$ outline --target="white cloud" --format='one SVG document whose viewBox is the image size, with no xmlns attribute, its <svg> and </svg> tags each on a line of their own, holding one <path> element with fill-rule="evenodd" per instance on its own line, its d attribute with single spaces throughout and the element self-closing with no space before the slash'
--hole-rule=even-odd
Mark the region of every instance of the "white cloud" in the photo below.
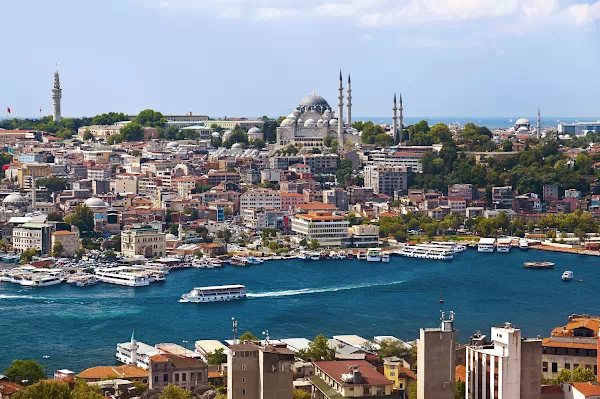
<svg viewBox="0 0 600 399">
<path fill-rule="evenodd" d="M 576 25 L 586 25 L 591 23 L 596 20 L 600 20 L 600 1 L 589 4 L 575 4 L 568 7 L 565 11 L 567 18 L 569 18 L 570 22 Z"/>
</svg>

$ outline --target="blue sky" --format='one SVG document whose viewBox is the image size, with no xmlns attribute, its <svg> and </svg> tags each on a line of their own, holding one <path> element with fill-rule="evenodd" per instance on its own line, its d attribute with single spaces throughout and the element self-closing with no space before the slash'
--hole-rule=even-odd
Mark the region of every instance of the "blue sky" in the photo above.
<svg viewBox="0 0 600 399">
<path fill-rule="evenodd" d="M 226 116 L 288 115 L 302 97 L 314 91 L 327 98 L 332 106 L 336 103 L 338 74 L 352 72 L 354 116 L 384 116 L 390 113 L 393 92 L 402 92 L 407 116 L 483 116 L 534 115 L 538 103 L 546 116 L 598 116 L 600 112 L 600 0 L 84 0 L 22 0 L 0 2 L 3 28 L 3 61 L 0 70 L 0 105 L 10 105 L 14 116 L 37 116 L 41 105 L 45 114 L 51 113 L 51 89 L 55 65 L 58 61 L 63 91 L 63 116 L 80 116 L 112 111 L 134 112 L 151 107 L 166 113 L 193 113 Z"/>
</svg>

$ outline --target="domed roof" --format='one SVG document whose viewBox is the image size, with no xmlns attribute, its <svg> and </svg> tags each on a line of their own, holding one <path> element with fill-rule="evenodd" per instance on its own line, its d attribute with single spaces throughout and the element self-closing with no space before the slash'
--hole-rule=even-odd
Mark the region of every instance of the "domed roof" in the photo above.
<svg viewBox="0 0 600 399">
<path fill-rule="evenodd" d="M 233 133 L 232 130 L 227 130 L 222 134 L 232 134 Z"/>
<path fill-rule="evenodd" d="M 332 119 L 328 122 L 332 125 L 334 125 L 338 123 L 337 119 L 333 118 L 335 119 Z"/>
<path fill-rule="evenodd" d="M 102 200 L 98 198 L 88 198 L 84 203 L 87 207 L 92 208 L 100 208 L 107 207 L 107 204 Z"/>
<path fill-rule="evenodd" d="M 319 106 L 329 107 L 329 105 L 325 99 L 321 96 L 315 94 L 304 97 L 301 101 L 300 106 Z"/>
<path fill-rule="evenodd" d="M 28 201 L 26 198 L 21 195 L 17 193 L 15 193 L 8 195 L 3 201 L 4 204 L 16 204 L 27 203 Z"/>
<path fill-rule="evenodd" d="M 165 237 L 166 241 L 177 241 L 178 239 L 178 237 L 174 235 L 169 233 L 168 235 L 167 233 Z"/>
<path fill-rule="evenodd" d="M 304 124 L 305 127 L 312 127 L 316 126 L 316 123 L 314 119 L 307 119 Z"/>
<path fill-rule="evenodd" d="M 526 127 L 524 126 L 520 126 L 522 127 L 519 127 L 518 131 L 528 131 L 530 130 Z"/>
<path fill-rule="evenodd" d="M 178 143 L 174 141 L 173 142 L 169 142 L 167 145 L 167 148 L 175 148 L 179 147 L 179 143 Z"/>
<path fill-rule="evenodd" d="M 240 143 L 236 143 L 232 145 L 231 149 L 242 149 L 242 145 Z"/>
<path fill-rule="evenodd" d="M 525 118 L 521 118 L 517 120 L 515 124 L 518 125 L 530 125 L 530 123 L 529 119 Z"/>
<path fill-rule="evenodd" d="M 217 132 L 214 132 L 210 135 L 214 138 L 219 138 L 220 136 L 221 135 Z"/>
<path fill-rule="evenodd" d="M 258 127 L 254 127 L 250 129 L 249 129 L 247 133 L 250 134 L 262 133 L 261 129 L 258 128 Z"/>
<path fill-rule="evenodd" d="M 291 120 L 287 118 L 285 119 L 281 122 L 281 126 L 285 126 L 288 125 L 291 121 Z"/>
</svg>

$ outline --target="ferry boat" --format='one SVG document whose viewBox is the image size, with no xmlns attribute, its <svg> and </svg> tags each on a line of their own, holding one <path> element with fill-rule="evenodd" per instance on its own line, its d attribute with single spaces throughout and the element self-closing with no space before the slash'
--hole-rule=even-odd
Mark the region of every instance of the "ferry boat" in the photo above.
<svg viewBox="0 0 600 399">
<path fill-rule="evenodd" d="M 459 253 L 463 252 L 467 250 L 467 246 L 459 244 L 455 242 L 449 241 L 433 241 L 435 242 L 431 242 L 431 244 L 452 249 L 453 253 Z"/>
<path fill-rule="evenodd" d="M 453 251 L 451 249 L 433 245 L 429 244 L 418 244 L 414 245 L 406 245 L 400 249 L 397 253 L 402 256 L 414 258 L 426 259 L 439 260 L 452 260 L 454 255 Z"/>
<path fill-rule="evenodd" d="M 189 293 L 183 294 L 179 302 L 186 303 L 203 303 L 229 301 L 246 298 L 246 287 L 243 285 L 224 285 L 221 286 L 196 287 Z"/>
<path fill-rule="evenodd" d="M 511 246 L 511 239 L 509 238 L 501 238 L 497 240 L 497 243 L 496 248 L 498 253 L 506 253 L 510 252 Z"/>
<path fill-rule="evenodd" d="M 519 249 L 523 251 L 527 251 L 529 247 L 528 241 L 525 239 L 520 239 L 518 245 Z"/>
<path fill-rule="evenodd" d="M 64 280 L 64 278 L 61 271 L 55 271 L 57 272 L 43 273 L 35 273 L 28 275 L 24 275 L 20 280 L 19 284 L 23 286 L 34 287 L 40 287 L 56 285 L 62 283 Z"/>
<path fill-rule="evenodd" d="M 248 265 L 248 260 L 245 258 L 237 256 L 233 256 L 229 261 L 230 264 L 234 266 L 243 267 L 247 267 Z"/>
<path fill-rule="evenodd" d="M 383 252 L 382 254 L 381 261 L 386 263 L 390 262 L 390 256 L 388 252 Z"/>
<path fill-rule="evenodd" d="M 309 261 L 311 260 L 311 256 L 307 253 L 306 252 L 302 252 L 296 256 L 296 259 L 304 261 Z"/>
<path fill-rule="evenodd" d="M 154 277 L 146 273 L 133 271 L 127 267 L 117 267 L 115 268 L 105 268 L 95 269 L 95 274 L 99 281 L 104 283 L 127 286 L 133 287 L 148 286 L 151 282 L 155 281 Z"/>
<path fill-rule="evenodd" d="M 572 271 L 566 271 L 562 273 L 561 279 L 564 281 L 569 281 L 573 279 L 573 275 L 574 276 Z"/>
<path fill-rule="evenodd" d="M 555 265 L 553 262 L 524 262 L 524 266 L 525 268 L 538 269 L 553 269 Z"/>
<path fill-rule="evenodd" d="M 481 238 L 478 244 L 477 243 L 478 252 L 489 253 L 494 252 L 496 245 L 496 239 L 494 238 Z"/>
<path fill-rule="evenodd" d="M 93 285 L 98 283 L 98 279 L 95 275 L 89 274 L 78 274 L 67 278 L 66 282 L 71 285 L 79 287 L 84 287 Z"/>
<path fill-rule="evenodd" d="M 367 252 L 366 259 L 369 262 L 380 262 L 382 259 L 382 254 L 381 249 L 377 248 L 369 248 Z"/>
<path fill-rule="evenodd" d="M 358 259 L 361 260 L 366 260 L 367 258 L 367 253 L 363 251 L 359 251 L 358 255 Z"/>
<path fill-rule="evenodd" d="M 253 265 L 263 264 L 264 262 L 265 261 L 259 258 L 251 257 L 247 257 L 249 258 L 246 258 L 248 264 Z"/>
</svg>

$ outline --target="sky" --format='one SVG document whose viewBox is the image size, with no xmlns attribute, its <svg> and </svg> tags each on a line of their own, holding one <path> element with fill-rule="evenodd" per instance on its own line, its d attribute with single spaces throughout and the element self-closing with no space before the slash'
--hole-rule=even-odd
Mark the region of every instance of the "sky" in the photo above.
<svg viewBox="0 0 600 399">
<path fill-rule="evenodd" d="M 53 74 L 57 64 L 61 76 L 63 116 L 90 116 L 111 111 L 134 114 L 147 107 L 166 113 L 208 114 L 213 117 L 255 116 L 268 115 L 274 117 L 289 114 L 303 97 L 315 91 L 336 108 L 339 71 L 352 76 L 353 117 L 390 115 L 394 91 L 403 94 L 405 116 L 487 116 L 534 115 L 539 104 L 545 116 L 600 116 L 600 0 L 84 0 L 0 0 L 3 60 L 0 64 L 0 107 L 10 106 L 12 117 L 38 116 L 41 106 L 44 115 L 51 114 Z"/>
</svg>

